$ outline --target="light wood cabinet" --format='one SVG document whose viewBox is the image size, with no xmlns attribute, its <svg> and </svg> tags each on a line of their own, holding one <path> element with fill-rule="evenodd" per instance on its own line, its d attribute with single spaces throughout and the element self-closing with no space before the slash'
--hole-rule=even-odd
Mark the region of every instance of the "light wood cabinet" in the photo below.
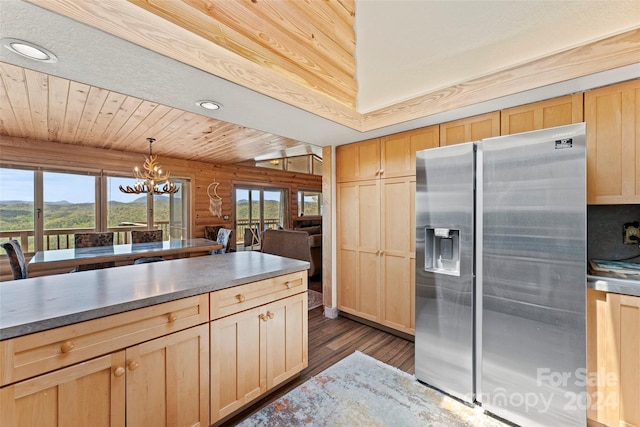
<svg viewBox="0 0 640 427">
<path fill-rule="evenodd" d="M 307 272 L 303 270 L 212 292 L 5 340 L 0 342 L 0 426 L 71 426 L 82 425 L 118 427 L 159 426 L 207 426 L 299 373 L 308 365 Z"/>
<path fill-rule="evenodd" d="M 1 389 L 3 410 L 0 416 L 0 425 L 33 426 L 58 426 L 87 425 L 122 426 L 126 425 L 130 427 L 156 425 L 189 426 L 208 426 L 209 413 L 209 327 L 205 324 L 161 337 L 117 352 L 25 380 Z"/>
<path fill-rule="evenodd" d="M 415 154 L 418 150 L 437 147 L 439 142 L 439 126 L 425 128 L 381 138 L 381 170 L 376 179 L 339 182 L 337 186 L 337 289 L 339 310 L 410 334 L 415 333 L 414 307 L 415 277 L 413 270 L 415 263 Z M 337 167 L 339 170 L 341 158 L 337 157 Z"/>
<path fill-rule="evenodd" d="M 431 126 L 383 137 L 380 140 L 381 149 L 380 154 L 380 178 L 389 178 L 411 176 L 415 176 L 415 162 L 416 152 L 421 150 L 438 146 L 439 142 L 439 126 Z"/>
<path fill-rule="evenodd" d="M 587 366 L 588 418 L 608 426 L 640 427 L 640 352 L 640 297 L 588 290 L 587 297 Z"/>
<path fill-rule="evenodd" d="M 307 293 L 305 292 L 275 302 L 240 312 L 211 322 L 211 423 L 213 424 L 236 411 L 274 387 L 280 384 L 298 373 L 308 365 Z"/>
<path fill-rule="evenodd" d="M 585 117 L 587 125 L 587 204 L 636 204 L 640 202 L 640 80 L 632 81 L 596 89 L 585 93 Z"/>
<path fill-rule="evenodd" d="M 0 388 L 0 425 L 5 426 L 36 427 L 65 427 L 69 426 L 124 427 L 125 423 L 125 352 L 122 351 L 81 363 L 11 385 Z"/>
<path fill-rule="evenodd" d="M 126 349 L 126 426 L 131 427 L 162 426 L 209 426 L 209 325 L 204 324 Z"/>
<path fill-rule="evenodd" d="M 475 116 L 440 124 L 440 146 L 452 145 L 467 142 L 478 141 L 487 138 L 500 136 L 500 112 L 497 111 L 489 113 Z"/>
<path fill-rule="evenodd" d="M 336 147 L 336 182 L 346 182 L 371 179 L 377 178 L 380 173 L 380 138 L 372 139 L 351 144 L 343 145 Z"/>
<path fill-rule="evenodd" d="M 607 356 L 606 363 L 607 371 L 611 376 L 606 383 L 606 389 L 605 396 L 611 396 L 606 405 L 608 421 L 610 425 L 615 426 L 636 427 L 640 426 L 640 297 L 608 293 L 607 298 L 608 323 L 607 327 Z"/>
<path fill-rule="evenodd" d="M 365 181 L 337 184 L 337 214 L 338 218 L 337 229 L 337 279 L 338 309 L 374 322 L 379 322 L 380 300 L 380 215 L 380 180 L 370 180 Z M 404 223 L 405 229 L 409 225 Z"/>
<path fill-rule="evenodd" d="M 507 135 L 582 122 L 584 117 L 583 110 L 583 93 L 578 93 L 524 105 L 502 110 L 500 113 L 501 117 L 501 135 Z"/>
<path fill-rule="evenodd" d="M 336 147 L 336 183 L 349 182 L 383 178 L 388 178 L 415 175 L 415 152 L 427 148 L 437 147 L 439 143 L 439 127 L 436 125 L 373 139 Z"/>
<path fill-rule="evenodd" d="M 381 179 L 381 221 L 380 234 L 381 238 L 380 267 L 380 309 L 379 322 L 384 325 L 411 334 L 415 332 L 415 196 L 416 181 L 415 177 Z"/>
</svg>

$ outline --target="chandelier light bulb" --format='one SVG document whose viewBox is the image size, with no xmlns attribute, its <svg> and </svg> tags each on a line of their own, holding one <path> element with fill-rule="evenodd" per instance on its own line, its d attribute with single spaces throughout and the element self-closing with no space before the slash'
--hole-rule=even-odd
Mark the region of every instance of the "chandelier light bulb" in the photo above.
<svg viewBox="0 0 640 427">
<path fill-rule="evenodd" d="M 153 138 L 146 138 L 149 142 L 149 157 L 145 157 L 145 161 L 143 165 L 144 172 L 135 166 L 132 173 L 137 180 L 133 187 L 129 186 L 123 187 L 122 185 L 119 187 L 120 191 L 130 194 L 139 194 L 143 193 L 158 194 L 174 194 L 179 191 L 179 187 L 175 186 L 170 180 L 170 172 L 164 173 L 157 161 L 157 156 L 152 154 L 152 143 L 156 140 Z M 166 182 L 162 189 L 157 183 Z"/>
</svg>

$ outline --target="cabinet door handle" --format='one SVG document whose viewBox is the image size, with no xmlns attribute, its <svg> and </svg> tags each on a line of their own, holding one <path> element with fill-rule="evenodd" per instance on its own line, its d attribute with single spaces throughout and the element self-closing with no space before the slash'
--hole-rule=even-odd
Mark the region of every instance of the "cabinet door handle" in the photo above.
<svg viewBox="0 0 640 427">
<path fill-rule="evenodd" d="M 379 171 L 379 175 L 382 176 L 384 173 L 384 169 L 380 169 Z"/>
<path fill-rule="evenodd" d="M 275 315 L 274 314 L 273 312 L 267 311 L 267 316 L 269 319 L 273 319 Z"/>
<path fill-rule="evenodd" d="M 266 322 L 268 320 L 266 315 L 262 313 L 259 315 L 259 319 L 263 321 L 264 322 Z"/>
<path fill-rule="evenodd" d="M 245 296 L 241 294 L 237 294 L 239 295 L 236 295 L 236 297 L 240 303 L 244 302 L 245 300 Z"/>
<path fill-rule="evenodd" d="M 114 376 L 119 377 L 121 377 L 125 372 L 125 368 L 123 367 L 119 367 L 114 370 Z"/>
<path fill-rule="evenodd" d="M 175 322 L 177 319 L 177 315 L 174 313 L 170 313 L 168 316 L 168 322 L 171 323 Z"/>
<path fill-rule="evenodd" d="M 139 367 L 139 363 L 133 360 L 129 362 L 127 366 L 128 366 L 128 369 L 132 371 L 138 368 Z"/>
<path fill-rule="evenodd" d="M 67 353 L 71 351 L 75 346 L 74 342 L 72 341 L 66 341 L 61 345 L 60 350 L 63 353 Z"/>
</svg>

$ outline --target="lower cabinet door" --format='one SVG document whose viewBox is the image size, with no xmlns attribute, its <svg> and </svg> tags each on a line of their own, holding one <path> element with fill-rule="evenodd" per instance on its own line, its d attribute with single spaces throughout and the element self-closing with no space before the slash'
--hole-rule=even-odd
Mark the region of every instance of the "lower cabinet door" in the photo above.
<svg viewBox="0 0 640 427">
<path fill-rule="evenodd" d="M 68 367 L 5 387 L 0 390 L 0 426 L 41 427 L 91 426 L 96 427 L 123 427 L 125 423 L 125 352 L 121 351 Z"/>
<path fill-rule="evenodd" d="M 208 323 L 159 338 L 127 349 L 126 354 L 127 377 L 126 386 L 126 415 L 127 427 L 168 426 L 182 427 L 191 426 L 209 426 L 209 332 Z"/>
<path fill-rule="evenodd" d="M 295 375 L 308 366 L 308 323 L 307 302 L 308 296 L 306 292 L 267 305 L 263 310 L 266 315 L 266 321 L 262 324 L 266 331 L 267 389 L 272 388 Z"/>
<path fill-rule="evenodd" d="M 607 346 L 607 370 L 609 374 L 606 384 L 607 388 L 606 392 L 607 400 L 608 419 L 610 426 L 640 427 L 640 297 L 610 293 L 607 296 L 608 319 L 610 323 L 607 330 L 608 337 Z"/>
<path fill-rule="evenodd" d="M 248 310 L 213 321 L 211 327 L 211 425 L 243 406 L 266 391 L 266 362 L 263 353 L 265 335 L 261 333 L 261 324 L 266 313 L 263 306 Z"/>
<path fill-rule="evenodd" d="M 297 374 L 308 366 L 308 331 L 307 292 L 296 295 L 216 320 L 211 323 L 211 420 L 212 424 L 233 413 L 277 385 Z"/>
</svg>

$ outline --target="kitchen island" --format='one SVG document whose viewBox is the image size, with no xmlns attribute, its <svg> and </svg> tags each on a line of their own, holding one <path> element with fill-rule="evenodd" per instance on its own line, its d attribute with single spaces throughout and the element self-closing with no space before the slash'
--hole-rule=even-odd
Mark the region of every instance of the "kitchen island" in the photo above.
<svg viewBox="0 0 640 427">
<path fill-rule="evenodd" d="M 178 425 L 207 425 L 216 423 L 295 375 L 307 366 L 307 271 L 309 263 L 256 252 L 239 252 L 205 257 L 191 258 L 0 283 L 0 402 L 2 406 L 0 425 L 102 425 L 109 426 Z"/>
</svg>

